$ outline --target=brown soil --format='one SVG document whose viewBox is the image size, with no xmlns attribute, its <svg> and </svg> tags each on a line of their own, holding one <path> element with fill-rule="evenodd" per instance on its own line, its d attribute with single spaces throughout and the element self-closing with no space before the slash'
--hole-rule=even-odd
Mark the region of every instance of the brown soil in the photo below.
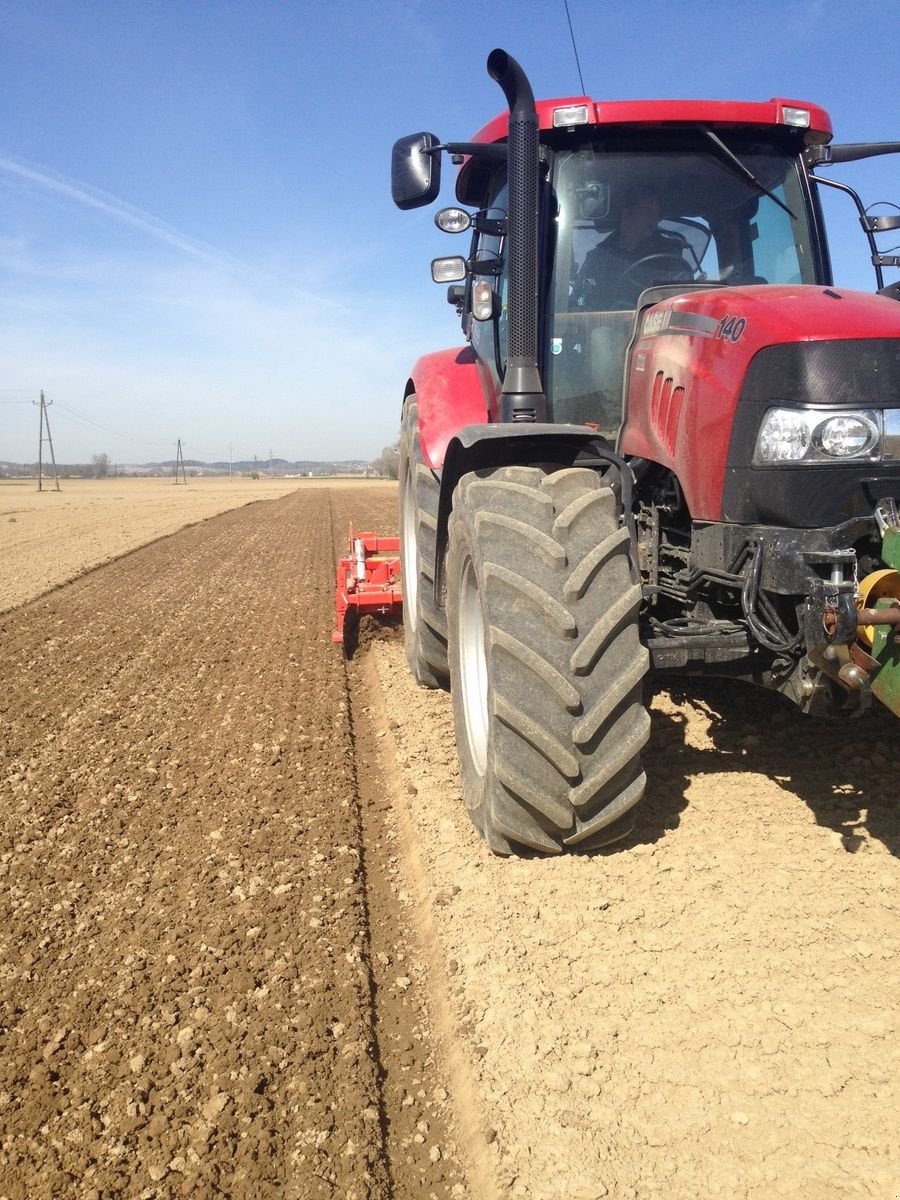
<svg viewBox="0 0 900 1200">
<path fill-rule="evenodd" d="M 422 1178 L 444 1196 L 460 1177 L 444 1137 L 442 1080 L 425 1053 L 407 1045 L 420 1015 L 401 943 L 390 954 L 391 981 L 377 971 L 372 939 L 356 760 L 344 661 L 331 643 L 334 556 L 346 536 L 347 520 L 383 504 L 379 517 L 393 516 L 394 498 L 374 488 L 333 505 L 329 490 L 313 490 L 227 514 L 157 542 L 1 619 L 4 804 L 0 810 L 0 1195 L 16 1198 L 208 1195 L 293 1197 L 418 1195 Z M 414 1119 L 402 1160 L 389 1161 L 396 1128 L 379 1043 L 395 1036 L 412 1103 L 395 1106 Z M 411 1015 L 385 1035 L 375 1030 L 374 995 L 394 988 Z"/>
<path fill-rule="evenodd" d="M 172 478 L 111 477 L 99 480 L 64 479 L 58 492 L 46 479 L 40 492 L 35 480 L 0 480 L 0 551 L 4 568 L 0 581 L 0 611 L 8 610 L 123 554 L 202 519 L 260 500 L 281 496 L 298 487 L 315 486 L 318 481 L 264 477 L 258 479 L 237 476 L 233 477 L 193 477 L 176 485 Z"/>
<path fill-rule="evenodd" d="M 451 973 L 451 1004 L 474 1070 L 474 1101 L 501 1195 L 539 1200 L 594 1200 L 598 1197 L 784 1197 L 827 1200 L 859 1195 L 893 1200 L 900 1192 L 895 1113 L 900 1109 L 900 1045 L 896 999 L 900 985 L 900 849 L 894 719 L 881 710 L 850 726 L 812 722 L 770 694 L 709 683 L 652 695 L 653 734 L 646 760 L 650 785 L 633 837 L 612 851 L 546 860 L 501 860 L 487 855 L 462 811 L 448 695 L 418 691 L 408 678 L 400 644 L 376 647 L 387 710 L 403 714 L 391 734 L 404 785 L 399 791 L 426 882 L 417 903 L 431 908 L 443 959 Z"/>
<path fill-rule="evenodd" d="M 848 726 L 811 723 L 770 695 L 705 684 L 654 694 L 649 793 L 635 835 L 615 852 L 533 861 L 491 858 L 468 823 L 460 800 L 448 696 L 417 690 L 409 680 L 397 630 L 365 635 L 349 665 L 331 643 L 334 557 L 343 551 L 348 521 L 390 532 L 395 523 L 393 492 L 357 486 L 302 490 L 189 527 L 0 618 L 3 803 L 0 807 L 0 1197 L 227 1197 L 566 1198 L 679 1196 L 834 1199 L 857 1195 L 894 1199 L 900 1183 L 895 1127 L 900 1095 L 896 1002 L 900 981 L 900 825 L 896 808 L 895 725 L 884 713 Z"/>
</svg>

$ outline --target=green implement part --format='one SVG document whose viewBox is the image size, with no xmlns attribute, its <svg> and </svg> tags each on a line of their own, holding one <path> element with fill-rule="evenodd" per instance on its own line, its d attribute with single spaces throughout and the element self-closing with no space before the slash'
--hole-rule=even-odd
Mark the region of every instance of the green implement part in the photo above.
<svg viewBox="0 0 900 1200">
<path fill-rule="evenodd" d="M 900 717 L 900 627 L 886 624 L 873 625 L 874 635 L 871 655 L 880 665 L 872 676 L 871 689 L 876 698 L 896 715 Z M 900 527 L 892 525 L 883 531 L 882 556 L 887 567 L 900 571 Z M 898 602 L 894 599 L 882 598 L 875 603 L 876 610 L 890 608 Z"/>
<path fill-rule="evenodd" d="M 884 531 L 882 546 L 882 557 L 886 565 L 900 571 L 900 527 L 890 526 Z"/>
</svg>

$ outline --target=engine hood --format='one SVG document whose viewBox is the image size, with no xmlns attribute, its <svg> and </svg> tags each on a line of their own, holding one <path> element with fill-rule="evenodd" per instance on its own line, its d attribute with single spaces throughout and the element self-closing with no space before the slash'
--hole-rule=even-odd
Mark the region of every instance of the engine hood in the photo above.
<svg viewBox="0 0 900 1200">
<path fill-rule="evenodd" d="M 900 407 L 900 304 L 886 297 L 821 286 L 756 285 L 697 290 L 663 300 L 642 313 L 630 361 L 626 418 L 620 441 L 620 451 L 666 465 L 679 479 L 691 514 L 702 521 L 723 518 L 723 486 L 741 456 L 754 481 L 757 473 L 749 467 L 755 425 L 768 402 Z M 759 374 L 763 385 L 749 389 L 749 383 Z M 769 361 L 776 369 L 757 370 Z M 740 486 L 750 484 L 749 473 Z"/>
<path fill-rule="evenodd" d="M 640 334 L 651 336 L 667 329 L 678 333 L 695 316 L 706 316 L 707 322 L 692 322 L 697 332 L 735 343 L 743 342 L 746 349 L 787 342 L 839 338 L 900 336 L 900 303 L 887 297 L 852 290 L 811 285 L 755 285 L 740 287 L 719 287 L 705 291 L 696 291 L 667 300 L 644 312 Z M 735 318 L 729 334 L 717 327 L 723 318 Z M 735 338 L 735 326 L 744 322 Z M 662 314 L 671 313 L 667 320 Z"/>
</svg>

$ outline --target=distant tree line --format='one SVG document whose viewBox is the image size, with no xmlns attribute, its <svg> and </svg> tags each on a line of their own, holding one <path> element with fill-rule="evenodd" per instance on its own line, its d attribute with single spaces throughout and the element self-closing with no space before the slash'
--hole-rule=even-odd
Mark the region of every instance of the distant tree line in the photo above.
<svg viewBox="0 0 900 1200">
<path fill-rule="evenodd" d="M 116 474 L 116 469 L 107 453 L 93 454 L 91 463 L 57 464 L 57 471 L 60 476 L 66 478 L 102 478 Z M 38 475 L 38 463 L 20 464 L 6 463 L 0 464 L 0 478 L 26 478 Z M 46 462 L 43 469 L 47 471 Z"/>
<path fill-rule="evenodd" d="M 380 456 L 374 460 L 371 465 L 373 470 L 384 478 L 395 479 L 399 478 L 399 438 L 394 444 L 383 449 Z"/>
</svg>

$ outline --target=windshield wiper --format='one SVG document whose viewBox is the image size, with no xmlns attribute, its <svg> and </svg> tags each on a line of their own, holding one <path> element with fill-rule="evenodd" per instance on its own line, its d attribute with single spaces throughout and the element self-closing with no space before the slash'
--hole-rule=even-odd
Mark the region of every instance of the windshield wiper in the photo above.
<svg viewBox="0 0 900 1200">
<path fill-rule="evenodd" d="M 709 129 L 702 126 L 702 132 L 720 151 L 724 155 L 726 160 L 735 170 L 742 177 L 753 185 L 759 192 L 772 200 L 789 215 L 792 220 L 797 220 L 796 216 L 782 200 L 758 180 L 754 174 L 730 148 L 714 133 Z"/>
</svg>

